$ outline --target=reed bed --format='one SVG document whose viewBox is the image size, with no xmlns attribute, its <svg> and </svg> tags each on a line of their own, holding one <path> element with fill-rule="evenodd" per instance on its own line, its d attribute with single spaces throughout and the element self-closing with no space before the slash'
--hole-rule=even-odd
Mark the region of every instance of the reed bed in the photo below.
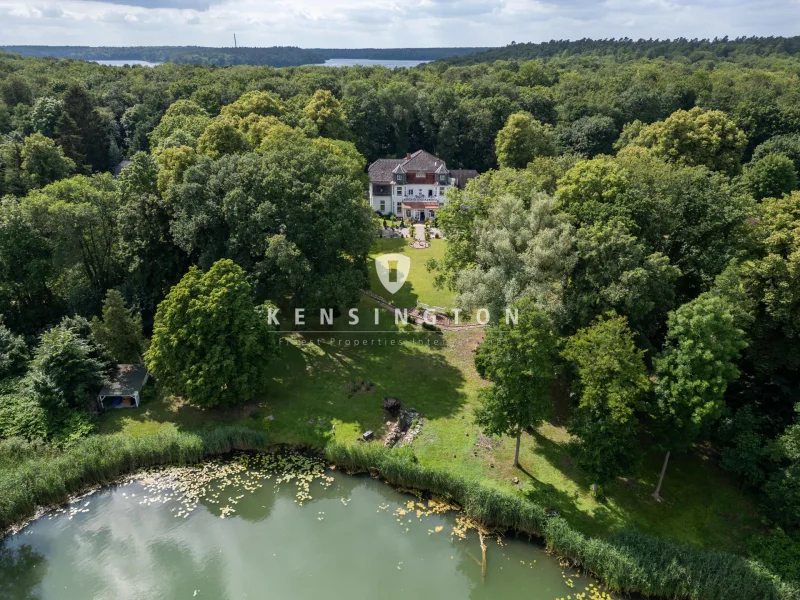
<svg viewBox="0 0 800 600">
<path fill-rule="evenodd" d="M 411 453 L 388 449 L 375 443 L 351 445 L 331 444 L 324 450 L 326 458 L 343 470 L 354 472 L 369 471 L 398 486 L 422 490 L 447 498 L 460 505 L 468 516 L 490 526 L 507 528 L 532 535 L 542 540 L 550 551 L 583 567 L 614 590 L 668 599 L 711 600 L 800 600 L 800 590 L 784 582 L 757 563 L 732 554 L 698 549 L 634 531 L 620 531 L 605 539 L 587 537 L 575 530 L 560 516 L 548 516 L 547 509 L 519 496 L 418 464 Z M 63 452 L 11 442 L 0 442 L 0 531 L 33 516 L 37 507 L 64 502 L 72 495 L 116 480 L 139 469 L 161 465 L 180 465 L 196 463 L 209 456 L 239 451 L 261 451 L 269 449 L 268 437 L 262 432 L 240 427 L 222 427 L 192 434 L 170 430 L 147 436 L 133 437 L 122 434 L 90 436 Z"/>
<path fill-rule="evenodd" d="M 575 530 L 561 517 L 548 515 L 545 508 L 514 494 L 487 487 L 476 481 L 465 481 L 448 473 L 421 466 L 405 454 L 388 450 L 377 444 L 363 444 L 347 446 L 333 444 L 325 448 L 328 460 L 351 472 L 366 471 L 378 474 L 393 485 L 427 491 L 447 498 L 462 506 L 467 515 L 489 526 L 505 527 L 535 536 L 542 540 L 550 551 L 579 565 L 618 592 L 637 593 L 660 598 L 702 600 L 800 600 L 800 590 L 784 582 L 757 563 L 732 554 L 695 548 L 634 531 L 620 531 L 605 539 L 587 537 Z"/>
<path fill-rule="evenodd" d="M 72 495 L 96 486 L 109 483 L 140 469 L 160 465 L 181 465 L 195 463 L 208 456 L 223 454 L 239 450 L 266 450 L 269 442 L 264 433 L 240 427 L 223 427 L 199 433 L 187 433 L 170 430 L 147 436 L 132 437 L 124 434 L 98 435 L 85 438 L 69 449 L 63 452 L 31 447 L 26 450 L 17 446 L 15 452 L 24 454 L 13 462 L 8 460 L 0 471 L 0 532 L 34 515 L 36 508 L 64 502 Z"/>
</svg>

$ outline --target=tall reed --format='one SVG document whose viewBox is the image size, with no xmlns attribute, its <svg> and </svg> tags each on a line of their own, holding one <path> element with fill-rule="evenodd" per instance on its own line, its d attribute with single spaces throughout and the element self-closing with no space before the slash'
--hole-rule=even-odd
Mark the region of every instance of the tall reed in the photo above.
<svg viewBox="0 0 800 600">
<path fill-rule="evenodd" d="M 377 472 L 382 478 L 395 485 L 429 491 L 458 503 L 467 515 L 487 525 L 505 527 L 536 536 L 553 552 L 578 564 L 617 591 L 643 594 L 662 598 L 701 600 L 800 600 L 800 589 L 781 581 L 759 564 L 729 553 L 704 550 L 676 543 L 635 531 L 620 531 L 605 539 L 587 537 L 575 530 L 561 517 L 548 517 L 546 509 L 515 494 L 487 487 L 476 481 L 463 480 L 449 473 L 421 466 L 404 454 L 389 450 L 377 444 L 360 444 L 353 446 L 331 444 L 325 450 L 328 460 L 348 470 Z"/>
<path fill-rule="evenodd" d="M 517 495 L 486 486 L 477 481 L 462 479 L 447 472 L 419 465 L 409 453 L 387 449 L 378 444 L 360 444 L 349 446 L 330 444 L 325 450 L 326 458 L 344 470 L 375 472 L 394 485 L 428 491 L 458 503 L 468 516 L 488 525 L 505 527 L 536 536 L 554 553 L 574 561 L 616 590 L 670 599 L 710 600 L 800 600 L 800 590 L 780 580 L 759 564 L 731 554 L 693 548 L 634 531 L 620 531 L 605 539 L 587 537 L 575 530 L 562 517 L 548 517 L 546 509 Z M 65 501 L 70 495 L 114 480 L 142 468 L 166 464 L 177 465 L 195 463 L 207 456 L 231 452 L 268 449 L 268 439 L 264 433 L 241 427 L 223 427 L 196 433 L 187 433 L 170 430 L 147 436 L 133 437 L 122 434 L 90 436 L 65 452 L 57 453 L 45 448 L 0 444 L 0 531 L 33 515 L 36 507 Z"/>
<path fill-rule="evenodd" d="M 142 468 L 164 464 L 179 465 L 194 463 L 207 456 L 222 454 L 237 450 L 265 450 L 268 446 L 268 439 L 264 433 L 240 427 L 224 427 L 197 433 L 185 433 L 170 429 L 153 435 L 132 437 L 124 434 L 98 435 L 84 438 L 65 452 L 55 452 L 44 449 L 30 452 L 28 456 L 0 470 L 0 532 L 12 525 L 33 515 L 37 506 L 64 502 L 71 495 L 95 486 L 110 482 Z"/>
</svg>

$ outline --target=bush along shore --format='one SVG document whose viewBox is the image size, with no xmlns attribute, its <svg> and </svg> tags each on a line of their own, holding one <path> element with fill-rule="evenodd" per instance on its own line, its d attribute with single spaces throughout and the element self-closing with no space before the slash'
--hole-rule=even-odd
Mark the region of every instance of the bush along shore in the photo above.
<svg viewBox="0 0 800 600">
<path fill-rule="evenodd" d="M 547 509 L 516 495 L 419 465 L 410 451 L 388 449 L 379 444 L 329 445 L 323 450 L 327 460 L 348 472 L 369 472 L 396 486 L 421 490 L 450 499 L 462 507 L 466 515 L 488 526 L 509 528 L 542 539 L 548 550 L 581 566 L 616 591 L 673 599 L 712 600 L 748 599 L 759 600 L 800 600 L 800 590 L 780 580 L 757 563 L 732 554 L 692 548 L 633 531 L 621 531 L 605 539 L 589 538 L 576 531 L 562 517 L 549 515 Z M 238 451 L 267 451 L 271 445 L 264 433 L 241 427 L 224 427 L 198 432 L 163 431 L 153 435 L 133 437 L 122 434 L 98 435 L 83 439 L 64 452 L 38 451 L 30 447 L 14 448 L 14 442 L 7 442 L 0 450 L 0 461 L 9 462 L 9 456 L 17 454 L 17 461 L 0 470 L 0 530 L 7 531 L 14 525 L 34 516 L 38 507 L 63 503 L 74 495 L 100 485 L 112 483 L 122 477 L 147 467 L 196 463 L 207 457 Z"/>
</svg>

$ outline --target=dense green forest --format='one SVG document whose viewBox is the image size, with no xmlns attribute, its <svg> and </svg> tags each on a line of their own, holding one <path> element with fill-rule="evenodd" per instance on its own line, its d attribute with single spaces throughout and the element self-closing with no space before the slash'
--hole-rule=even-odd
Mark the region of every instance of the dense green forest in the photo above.
<svg viewBox="0 0 800 600">
<path fill-rule="evenodd" d="M 464 58 L 465 66 L 439 62 L 411 69 L 168 65 L 118 69 L 77 61 L 0 55 L 0 346 L 0 437 L 44 439 L 61 445 L 93 429 L 83 406 L 109 364 L 142 355 L 157 378 L 201 405 L 227 405 L 250 396 L 264 373 L 252 365 L 255 355 L 280 361 L 263 321 L 270 308 L 350 307 L 367 284 L 366 261 L 377 228 L 365 202 L 367 165 L 374 160 L 425 148 L 456 168 L 474 168 L 483 175 L 453 194 L 437 220 L 449 240 L 445 259 L 429 265 L 439 285 L 452 288 L 464 309 L 489 306 L 495 316 L 516 305 L 525 317 L 515 326 L 493 322 L 486 337 L 514 342 L 485 344 L 476 355 L 477 370 L 490 382 L 476 420 L 488 433 L 518 435 L 542 422 L 555 378 L 573 391 L 569 430 L 575 440 L 575 461 L 598 486 L 630 472 L 642 447 L 659 447 L 666 457 L 700 447 L 757 497 L 773 534 L 754 543 L 752 553 L 787 578 L 798 579 L 800 542 L 800 59 L 795 57 L 796 38 L 703 42 L 577 42 L 510 46 L 494 61 L 478 62 L 492 53 Z M 227 360 L 199 370 L 196 357 L 214 348 L 224 357 L 222 322 L 235 324 L 237 365 Z M 512 60 L 536 51 L 545 52 L 547 60 Z M 116 179 L 110 174 L 124 157 L 132 161 Z M 208 298 L 199 309 L 187 299 Z"/>
<path fill-rule="evenodd" d="M 358 49 L 303 49 L 295 47 L 274 47 L 264 48 L 244 47 L 232 48 L 153 46 L 133 47 L 45 46 L 0 46 L 0 49 L 25 56 L 78 59 L 94 61 L 101 60 L 138 60 L 156 63 L 190 64 L 224 66 L 233 65 L 247 65 L 281 67 L 320 64 L 331 58 L 386 60 L 408 60 L 431 61 L 483 51 L 488 48 L 410 48 L 378 49 L 374 48 Z"/>
<path fill-rule="evenodd" d="M 555 40 L 539 43 L 512 43 L 508 46 L 489 49 L 483 52 L 450 58 L 448 63 L 463 65 L 500 60 L 520 60 L 547 59 L 570 56 L 612 56 L 629 60 L 645 58 L 649 59 L 662 58 L 684 62 L 694 62 L 706 60 L 725 60 L 745 56 L 796 55 L 800 50 L 800 36 L 792 37 L 744 37 L 733 39 L 727 37 L 710 40 L 677 38 L 673 40 L 644 39 L 634 40 L 629 38 L 602 40 L 585 39 L 579 40 Z"/>
</svg>

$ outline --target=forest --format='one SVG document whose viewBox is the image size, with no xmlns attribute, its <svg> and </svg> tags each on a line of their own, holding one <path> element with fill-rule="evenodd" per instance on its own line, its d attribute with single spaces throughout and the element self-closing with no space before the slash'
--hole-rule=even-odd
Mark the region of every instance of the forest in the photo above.
<svg viewBox="0 0 800 600">
<path fill-rule="evenodd" d="M 64 445 L 93 432 L 92 418 L 84 408 L 88 391 L 101 384 L 108 365 L 142 356 L 159 381 L 202 406 L 227 406 L 254 396 L 265 375 L 257 360 L 281 361 L 263 317 L 266 309 L 352 307 L 367 284 L 367 258 L 378 227 L 365 202 L 368 163 L 425 148 L 455 168 L 477 169 L 482 175 L 461 191 L 452 191 L 437 220 L 448 241 L 445 257 L 427 265 L 439 288 L 454 290 L 462 309 L 519 307 L 520 323 L 493 322 L 475 356 L 475 366 L 486 382 L 475 421 L 491 435 L 520 437 L 547 419 L 553 385 L 568 386 L 574 461 L 592 482 L 593 493 L 633 471 L 643 448 L 658 448 L 664 458 L 660 481 L 681 475 L 670 471 L 670 456 L 698 450 L 718 463 L 760 507 L 769 535 L 758 536 L 748 552 L 787 580 L 800 580 L 800 67 L 798 38 L 670 42 L 629 41 L 523 44 L 409 69 L 182 65 L 117 69 L 78 61 L 0 56 L 0 436 Z M 235 359 L 198 365 L 212 355 L 234 339 Z"/>
<path fill-rule="evenodd" d="M 453 57 L 447 62 L 464 65 L 501 60 L 516 60 L 549 59 L 567 56 L 613 56 L 626 59 L 663 58 L 685 62 L 694 62 L 706 60 L 728 60 L 744 56 L 796 55 L 800 49 L 800 37 L 743 37 L 731 39 L 727 37 L 708 39 L 693 39 L 677 38 L 673 40 L 645 39 L 634 40 L 629 38 L 600 40 L 587 39 L 577 40 L 555 40 L 539 43 L 513 43 L 504 47 L 492 48 L 480 53 Z"/>
</svg>

